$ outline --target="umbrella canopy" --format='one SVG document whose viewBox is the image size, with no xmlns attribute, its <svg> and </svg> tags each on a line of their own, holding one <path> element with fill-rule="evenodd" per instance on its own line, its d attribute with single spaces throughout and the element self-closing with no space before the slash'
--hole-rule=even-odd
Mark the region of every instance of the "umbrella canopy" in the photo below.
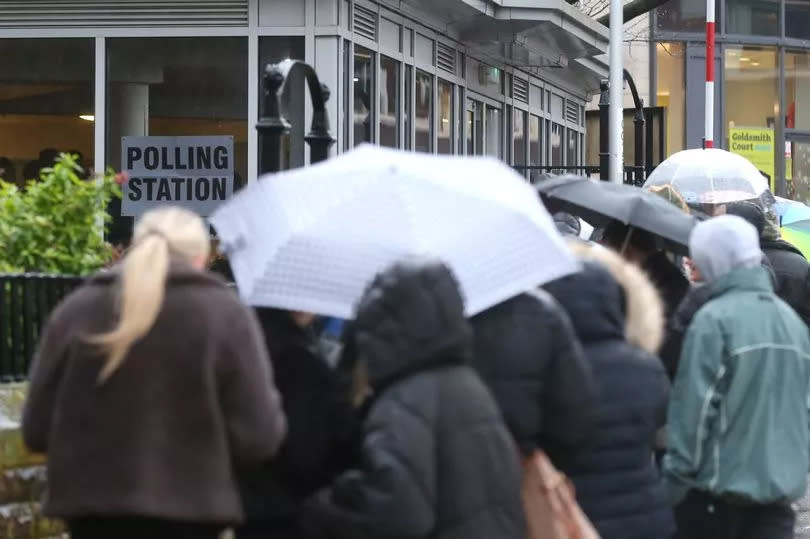
<svg viewBox="0 0 810 539">
<path fill-rule="evenodd" d="M 675 153 L 655 168 L 644 184 L 644 188 L 670 185 L 689 205 L 706 204 L 721 204 L 743 200 L 751 200 L 759 197 L 769 189 L 767 181 L 753 164 L 743 157 L 721 149 L 692 149 Z"/>
<path fill-rule="evenodd" d="M 555 211 L 567 211 L 585 219 L 595 226 L 605 226 L 611 221 L 616 221 L 648 232 L 659 238 L 668 249 L 681 254 L 688 254 L 688 244 L 690 233 L 697 222 L 696 218 L 686 213 L 662 197 L 637 187 L 582 178 L 562 177 L 557 179 L 541 181 L 537 185 L 537 190 L 548 206 Z"/>
<path fill-rule="evenodd" d="M 461 286 L 469 316 L 534 287 L 578 270 L 579 266 L 566 247 L 551 218 L 526 180 L 500 161 L 487 158 L 464 159 L 404 152 L 366 146 L 314 166 L 263 177 L 221 206 L 210 219 L 228 253 L 241 296 L 249 304 L 316 313 L 350 319 L 355 303 L 374 276 L 392 263 L 406 256 L 437 256 L 452 268 Z"/>
<path fill-rule="evenodd" d="M 806 257 L 810 258 L 810 207 L 800 202 L 777 197 L 774 206 L 775 212 L 780 216 L 781 227 L 780 231 L 783 238 L 801 251 Z"/>
</svg>

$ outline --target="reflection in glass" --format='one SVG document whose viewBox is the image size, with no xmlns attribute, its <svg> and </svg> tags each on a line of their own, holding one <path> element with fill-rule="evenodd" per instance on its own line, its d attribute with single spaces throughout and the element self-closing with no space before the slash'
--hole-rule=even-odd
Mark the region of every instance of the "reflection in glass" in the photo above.
<svg viewBox="0 0 810 539">
<path fill-rule="evenodd" d="M 248 68 L 248 41 L 246 37 L 173 37 L 169 38 L 107 38 L 107 76 L 106 87 L 107 123 L 106 165 L 119 169 L 121 164 L 121 136 L 232 136 L 234 141 L 235 187 L 247 178 L 248 93 L 246 72 Z M 260 61 L 270 61 L 303 46 L 303 38 L 282 38 L 267 41 L 263 38 L 259 41 Z M 132 217 L 120 217 L 120 206 L 111 205 L 113 220 L 109 239 L 113 242 L 128 242 L 131 233 Z M 300 95 L 290 95 L 287 105 L 291 115 L 296 114 L 297 105 L 304 100 L 303 89 Z M 296 137 L 286 139 L 286 153 L 292 162 L 295 157 Z M 160 74 L 153 78 L 144 74 Z"/>
<path fill-rule="evenodd" d="M 776 36 L 779 32 L 779 0 L 726 0 L 726 32 L 732 34 Z"/>
<path fill-rule="evenodd" d="M 502 152 L 501 137 L 502 131 L 502 113 L 500 109 L 490 106 L 486 106 L 486 154 L 493 157 L 502 158 Z"/>
<path fill-rule="evenodd" d="M 382 55 L 380 59 L 380 124 L 379 129 L 380 145 L 394 148 L 398 148 L 399 120 L 399 102 L 398 98 L 399 90 L 399 62 Z"/>
<path fill-rule="evenodd" d="M 705 33 L 706 8 L 706 4 L 705 0 L 670 0 L 656 9 L 656 30 L 660 31 Z M 716 22 L 721 20 L 719 15 L 721 2 L 716 2 Z"/>
<path fill-rule="evenodd" d="M 513 132 L 513 149 L 514 165 L 522 166 L 526 164 L 526 153 L 525 146 L 526 140 L 525 133 L 526 113 L 518 109 L 514 109 Z"/>
<path fill-rule="evenodd" d="M 656 44 L 657 58 L 657 105 L 665 108 L 666 122 L 666 151 L 668 156 L 685 148 L 685 48 L 683 43 L 677 42 L 661 43 Z M 625 147 L 629 143 L 625 142 Z"/>
<path fill-rule="evenodd" d="M 810 39 L 810 4 L 805 0 L 786 0 L 785 5 L 785 33 L 787 37 L 803 39 Z"/>
<path fill-rule="evenodd" d="M 61 151 L 79 155 L 81 164 L 86 168 L 92 168 L 94 160 L 94 45 L 92 39 L 1 39 L 0 44 L 0 57 L 3 63 L 3 74 L 0 86 L 0 178 L 23 187 L 25 180 L 38 178 L 40 169 L 51 165 Z M 114 166 L 120 169 L 120 159 Z"/>
<path fill-rule="evenodd" d="M 578 142 L 578 133 L 572 129 L 569 128 L 567 132 L 566 162 L 566 166 L 574 166 L 579 165 L 578 152 L 579 143 Z"/>
<path fill-rule="evenodd" d="M 374 53 L 366 48 L 355 45 L 354 50 L 354 94 L 353 116 L 354 134 L 354 146 L 373 141 L 372 133 L 373 109 L 373 59 Z"/>
<path fill-rule="evenodd" d="M 437 138 L 437 153 L 442 154 L 452 154 L 452 136 L 453 114 L 453 85 L 439 78 L 438 83 L 439 115 L 439 120 Z"/>
<path fill-rule="evenodd" d="M 810 53 L 787 51 L 785 55 L 785 95 L 786 99 L 785 128 L 796 128 L 806 130 L 810 129 Z"/>
<path fill-rule="evenodd" d="M 564 129 L 562 125 L 556 123 L 552 123 L 550 138 L 550 164 L 553 166 L 563 166 L 563 146 L 562 141 Z"/>
<path fill-rule="evenodd" d="M 433 81 L 431 75 L 417 69 L 415 78 L 416 86 L 415 95 L 416 99 L 415 108 L 415 133 L 414 150 L 422 152 L 432 152 L 432 107 Z"/>
<path fill-rule="evenodd" d="M 731 151 L 735 151 L 734 128 L 760 128 L 764 130 L 756 133 L 758 137 L 767 136 L 775 154 L 775 160 L 780 158 L 776 143 L 777 131 L 782 129 L 783 122 L 774 121 L 780 116 L 778 83 L 779 75 L 778 62 L 776 49 L 771 47 L 728 47 L 725 52 L 725 116 L 727 123 L 727 132 L 732 138 L 726 147 Z M 773 179 L 774 173 L 773 167 L 763 171 Z M 736 136 L 748 136 L 744 133 Z"/>
<path fill-rule="evenodd" d="M 412 132 L 411 128 L 412 124 L 412 110 L 413 94 L 412 90 L 413 82 L 413 67 L 406 65 L 404 75 L 404 116 L 403 120 L 404 126 L 404 147 L 407 151 L 412 149 Z"/>
<path fill-rule="evenodd" d="M 484 105 L 479 102 L 474 102 L 475 118 L 475 142 L 474 155 L 484 155 Z"/>
<path fill-rule="evenodd" d="M 788 190 L 786 194 L 788 198 L 800 201 L 806 204 L 810 203 L 810 143 L 803 141 L 793 141 L 787 143 L 789 150 L 786 154 L 786 163 L 785 163 L 787 186 Z"/>
<path fill-rule="evenodd" d="M 342 122 L 343 136 L 343 147 L 344 151 L 349 149 L 350 139 L 350 123 L 348 120 L 351 116 L 351 105 L 352 107 L 351 90 L 352 73 L 349 67 L 351 64 L 351 42 L 348 40 L 343 40 L 343 59 L 344 63 L 343 78 L 343 115 L 344 121 Z"/>
<path fill-rule="evenodd" d="M 474 110 L 467 110 L 466 113 L 466 155 L 474 155 L 474 144 L 473 146 L 475 128 L 474 127 Z"/>
<path fill-rule="evenodd" d="M 529 132 L 530 165 L 537 166 L 542 165 L 542 146 L 540 129 L 541 131 L 541 120 L 538 116 L 530 115 Z"/>
</svg>

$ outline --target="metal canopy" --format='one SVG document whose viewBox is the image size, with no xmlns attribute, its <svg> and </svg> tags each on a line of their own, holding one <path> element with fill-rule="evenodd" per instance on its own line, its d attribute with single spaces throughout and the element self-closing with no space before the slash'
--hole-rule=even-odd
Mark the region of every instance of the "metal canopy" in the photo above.
<svg viewBox="0 0 810 539">
<path fill-rule="evenodd" d="M 447 32 L 470 46 L 506 63 L 527 69 L 536 68 L 566 68 L 573 59 L 592 57 L 606 52 L 608 44 L 608 29 L 563 0 L 401 0 L 416 10 L 430 13 L 444 22 Z"/>
</svg>

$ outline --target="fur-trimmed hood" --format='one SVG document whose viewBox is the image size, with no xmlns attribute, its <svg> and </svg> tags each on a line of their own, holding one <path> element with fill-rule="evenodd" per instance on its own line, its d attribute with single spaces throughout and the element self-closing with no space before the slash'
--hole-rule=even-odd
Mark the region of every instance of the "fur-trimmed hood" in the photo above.
<svg viewBox="0 0 810 539">
<path fill-rule="evenodd" d="M 659 294 L 649 278 L 637 265 L 627 262 L 615 252 L 601 247 L 573 241 L 569 245 L 573 253 L 586 263 L 583 271 L 550 284 L 546 287 L 566 309 L 581 339 L 585 342 L 590 339 L 597 340 L 614 337 L 623 338 L 632 344 L 650 353 L 657 353 L 664 337 L 664 308 Z"/>
</svg>

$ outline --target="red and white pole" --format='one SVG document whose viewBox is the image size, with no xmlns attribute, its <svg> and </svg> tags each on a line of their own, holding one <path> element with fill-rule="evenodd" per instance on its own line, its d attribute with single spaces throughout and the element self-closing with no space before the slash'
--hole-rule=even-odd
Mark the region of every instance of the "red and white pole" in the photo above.
<svg viewBox="0 0 810 539">
<path fill-rule="evenodd" d="M 705 125 L 704 148 L 713 148 L 714 120 L 714 91 L 715 69 L 714 53 L 715 45 L 715 0 L 706 0 L 706 77 L 705 100 Z"/>
</svg>

